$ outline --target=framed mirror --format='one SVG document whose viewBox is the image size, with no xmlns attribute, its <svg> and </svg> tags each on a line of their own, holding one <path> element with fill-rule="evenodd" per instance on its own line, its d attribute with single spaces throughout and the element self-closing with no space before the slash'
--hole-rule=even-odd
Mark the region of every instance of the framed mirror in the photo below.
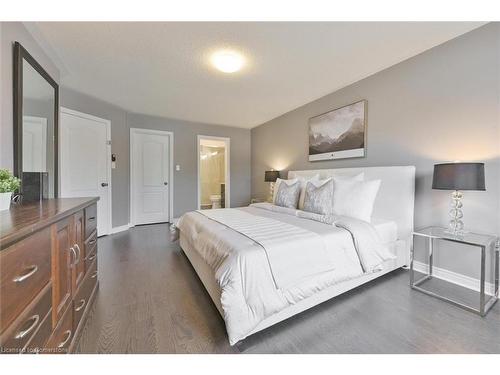
<svg viewBox="0 0 500 375">
<path fill-rule="evenodd" d="M 20 43 L 15 42 L 14 47 L 14 172 L 22 181 L 20 192 L 25 200 L 36 200 L 46 198 L 53 198 L 58 196 L 58 144 L 59 90 L 58 84 L 54 80 Z"/>
</svg>

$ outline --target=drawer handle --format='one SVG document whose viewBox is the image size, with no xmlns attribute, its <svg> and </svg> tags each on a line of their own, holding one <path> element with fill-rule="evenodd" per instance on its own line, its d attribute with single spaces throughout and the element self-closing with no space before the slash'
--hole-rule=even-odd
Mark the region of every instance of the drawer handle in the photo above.
<svg viewBox="0 0 500 375">
<path fill-rule="evenodd" d="M 71 267 L 75 267 L 78 263 L 77 254 L 75 249 L 73 248 L 75 247 L 70 247 L 70 249 L 69 249 L 73 255 L 73 260 L 70 265 Z"/>
<path fill-rule="evenodd" d="M 74 246 L 75 248 L 78 252 L 78 256 L 77 260 L 78 259 L 75 263 L 75 265 L 79 263 L 81 259 L 81 250 L 78 244 L 75 243 Z"/>
<path fill-rule="evenodd" d="M 22 195 L 21 194 L 17 194 L 12 197 L 11 202 L 15 204 L 21 203 L 22 199 Z"/>
<path fill-rule="evenodd" d="M 95 219 L 95 217 L 90 217 L 89 216 L 88 221 L 94 221 Z"/>
<path fill-rule="evenodd" d="M 36 265 L 32 265 L 26 268 L 26 270 L 27 272 L 25 274 L 18 276 L 17 276 L 12 280 L 17 283 L 18 283 L 22 282 L 30 277 L 38 271 L 38 266 Z"/>
<path fill-rule="evenodd" d="M 40 318 L 39 315 L 33 315 L 33 316 L 29 318 L 26 322 L 32 321 L 31 325 L 26 329 L 24 330 L 19 331 L 15 336 L 15 339 L 21 339 L 23 338 L 31 332 L 38 324 Z"/>
<path fill-rule="evenodd" d="M 90 261 L 94 260 L 95 259 L 97 254 L 94 252 L 90 257 L 89 256 L 87 260 Z"/>
<path fill-rule="evenodd" d="M 97 271 L 94 271 L 90 277 L 92 278 L 96 278 L 98 273 Z"/>
<path fill-rule="evenodd" d="M 70 339 L 72 334 L 72 331 L 70 330 L 66 330 L 64 333 L 64 335 L 68 336 L 58 345 L 58 348 L 63 348 L 67 343 Z"/>
<path fill-rule="evenodd" d="M 77 312 L 83 309 L 85 305 L 86 301 L 85 299 L 81 299 L 80 301 L 80 305 L 76 307 L 75 306 L 75 311 Z"/>
</svg>

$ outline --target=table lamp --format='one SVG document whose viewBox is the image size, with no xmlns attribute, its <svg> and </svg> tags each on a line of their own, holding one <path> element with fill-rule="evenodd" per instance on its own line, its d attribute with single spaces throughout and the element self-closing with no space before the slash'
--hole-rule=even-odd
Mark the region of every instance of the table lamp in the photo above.
<svg viewBox="0 0 500 375">
<path fill-rule="evenodd" d="M 451 209 L 449 212 L 451 219 L 449 223 L 449 231 L 453 233 L 458 233 L 463 232 L 464 224 L 462 220 L 463 216 L 462 208 L 463 206 L 462 201 L 463 195 L 462 191 L 466 190 L 485 191 L 485 184 L 484 163 L 466 163 L 458 162 L 456 163 L 446 163 L 434 165 L 433 179 L 432 188 L 442 190 L 452 190 L 451 199 Z"/>
<path fill-rule="evenodd" d="M 270 196 L 269 201 L 272 202 L 274 193 L 274 186 L 276 181 L 279 177 L 279 171 L 272 170 L 270 171 L 265 171 L 265 182 L 270 182 Z"/>
</svg>

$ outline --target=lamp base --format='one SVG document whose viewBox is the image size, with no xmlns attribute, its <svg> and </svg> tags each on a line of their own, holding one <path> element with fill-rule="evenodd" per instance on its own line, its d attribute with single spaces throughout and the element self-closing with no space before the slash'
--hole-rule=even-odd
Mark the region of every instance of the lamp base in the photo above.
<svg viewBox="0 0 500 375">
<path fill-rule="evenodd" d="M 463 205 L 462 203 L 463 193 L 459 191 L 454 191 L 451 195 L 451 210 L 449 211 L 449 215 L 451 219 L 449 222 L 449 228 L 447 232 L 451 233 L 456 234 L 464 233 L 464 224 L 462 220 L 463 216 L 463 212 L 462 209 Z"/>
<path fill-rule="evenodd" d="M 269 203 L 273 203 L 274 192 L 274 188 L 275 184 L 274 182 L 270 182 L 270 194 L 268 200 Z"/>
</svg>

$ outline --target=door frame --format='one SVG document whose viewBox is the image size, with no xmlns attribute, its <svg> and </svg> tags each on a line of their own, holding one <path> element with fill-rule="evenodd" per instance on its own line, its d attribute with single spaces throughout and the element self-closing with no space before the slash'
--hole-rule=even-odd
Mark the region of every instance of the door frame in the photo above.
<svg viewBox="0 0 500 375">
<path fill-rule="evenodd" d="M 136 171 L 134 170 L 133 155 L 133 136 L 137 134 L 147 134 L 168 136 L 169 140 L 169 222 L 172 223 L 174 218 L 173 214 L 174 210 L 174 175 L 173 171 L 174 165 L 174 133 L 170 131 L 155 130 L 140 128 L 130 128 L 129 156 L 130 170 L 130 201 L 129 199 L 130 208 L 129 212 L 130 218 L 130 223 L 132 226 L 136 226 L 136 221 L 134 209 L 135 200 L 134 199 L 135 194 L 134 185 L 134 178 Z"/>
<path fill-rule="evenodd" d="M 106 131 L 107 143 L 106 148 L 107 158 L 106 163 L 107 179 L 109 186 L 108 205 L 107 209 L 108 213 L 108 221 L 106 224 L 107 230 L 100 235 L 108 235 L 112 233 L 113 226 L 112 225 L 112 179 L 111 156 L 111 121 L 92 115 L 60 106 L 60 114 L 64 113 L 78 117 L 99 122 L 106 126 Z M 62 124 L 59 120 L 59 148 L 58 152 L 59 156 L 59 160 L 61 160 L 60 154 L 61 152 L 62 138 Z M 58 183 L 58 191 L 62 193 L 61 186 L 62 175 L 61 172 L 61 161 L 58 164 L 58 174 L 60 176 Z"/>
<path fill-rule="evenodd" d="M 197 134 L 197 139 L 197 209 L 200 210 L 201 208 L 201 199 L 200 176 L 200 142 L 202 139 L 223 141 L 225 144 L 225 208 L 230 208 L 230 138 L 228 137 L 210 136 Z"/>
</svg>

